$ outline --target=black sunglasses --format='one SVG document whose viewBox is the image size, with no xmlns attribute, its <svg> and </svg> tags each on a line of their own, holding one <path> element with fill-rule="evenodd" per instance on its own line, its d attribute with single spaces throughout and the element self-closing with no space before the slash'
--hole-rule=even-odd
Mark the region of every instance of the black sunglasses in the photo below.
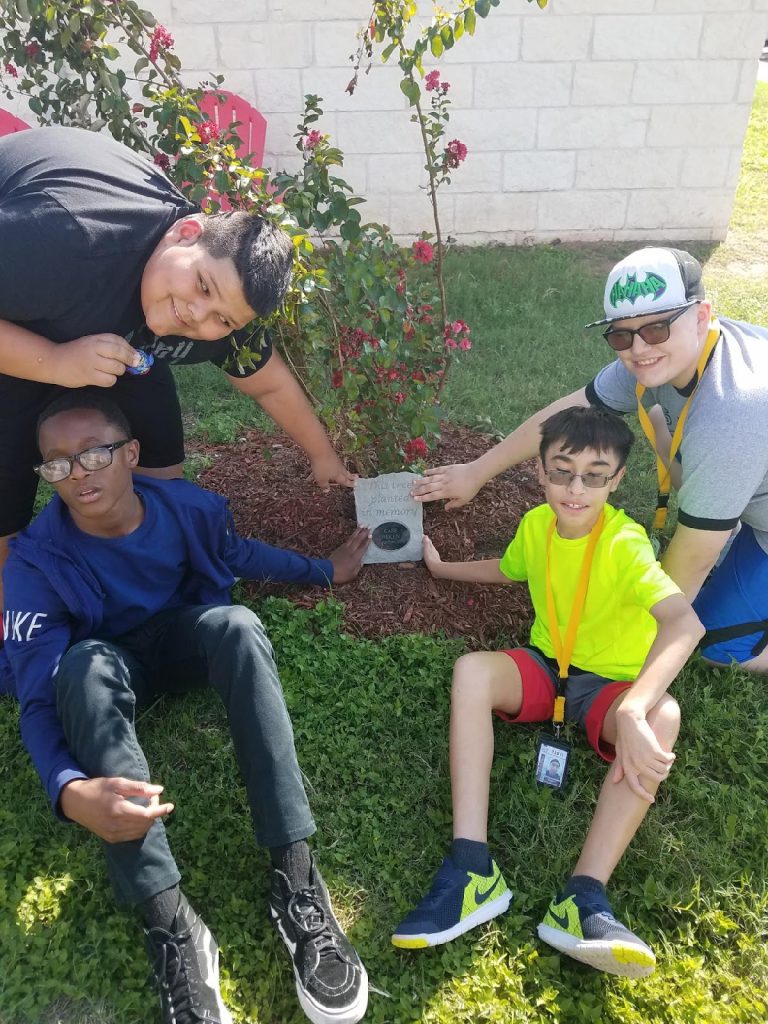
<svg viewBox="0 0 768 1024">
<path fill-rule="evenodd" d="M 626 351 L 632 347 L 635 335 L 639 335 L 647 345 L 657 345 L 665 342 L 669 339 L 671 325 L 692 307 L 689 305 L 681 309 L 666 319 L 646 324 L 637 329 L 624 328 L 620 329 L 608 329 L 602 334 L 610 347 L 616 351 Z"/>
</svg>

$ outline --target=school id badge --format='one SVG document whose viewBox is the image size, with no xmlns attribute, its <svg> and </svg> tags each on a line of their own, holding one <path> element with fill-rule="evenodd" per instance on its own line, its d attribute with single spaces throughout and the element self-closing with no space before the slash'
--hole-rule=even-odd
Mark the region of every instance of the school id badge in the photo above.
<svg viewBox="0 0 768 1024">
<path fill-rule="evenodd" d="M 570 763 L 571 749 L 570 745 L 564 741 L 547 734 L 542 733 L 539 737 L 537 747 L 535 778 L 538 783 L 553 788 L 561 790 L 565 788 Z"/>
</svg>

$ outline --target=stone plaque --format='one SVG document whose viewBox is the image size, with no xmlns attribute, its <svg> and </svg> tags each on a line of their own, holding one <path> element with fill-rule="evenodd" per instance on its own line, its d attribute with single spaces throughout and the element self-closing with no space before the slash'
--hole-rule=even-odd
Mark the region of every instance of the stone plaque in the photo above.
<svg viewBox="0 0 768 1024">
<path fill-rule="evenodd" d="M 362 564 L 393 563 L 422 560 L 423 518 L 423 507 L 410 496 L 410 491 L 417 474 L 406 472 L 399 472 L 357 481 L 355 487 L 356 514 L 358 525 L 367 526 L 372 532 L 372 540 Z"/>
</svg>

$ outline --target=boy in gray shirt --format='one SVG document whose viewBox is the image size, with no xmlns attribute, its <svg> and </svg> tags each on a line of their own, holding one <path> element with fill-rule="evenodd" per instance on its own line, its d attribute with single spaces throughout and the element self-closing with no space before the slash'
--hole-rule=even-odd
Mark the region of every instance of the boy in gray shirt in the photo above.
<svg viewBox="0 0 768 1024">
<path fill-rule="evenodd" d="M 540 423 L 555 411 L 576 404 L 599 404 L 621 413 L 636 411 L 658 455 L 660 511 L 666 507 L 670 482 L 680 490 L 677 527 L 662 560 L 662 566 L 693 604 L 708 633 L 701 645 L 708 660 L 721 664 L 735 662 L 752 671 L 768 671 L 768 332 L 763 328 L 714 316 L 703 289 L 700 264 L 686 251 L 648 246 L 631 254 L 611 269 L 604 293 L 605 318 L 588 326 L 607 325 L 603 336 L 618 356 L 586 386 L 532 416 L 504 440 L 472 463 L 430 469 L 414 488 L 416 500 L 449 499 L 449 508 L 465 504 L 494 475 L 535 455 Z M 737 529 L 737 535 L 705 586 L 705 581 Z M 662 527 L 665 512 L 658 511 L 656 525 Z"/>
</svg>

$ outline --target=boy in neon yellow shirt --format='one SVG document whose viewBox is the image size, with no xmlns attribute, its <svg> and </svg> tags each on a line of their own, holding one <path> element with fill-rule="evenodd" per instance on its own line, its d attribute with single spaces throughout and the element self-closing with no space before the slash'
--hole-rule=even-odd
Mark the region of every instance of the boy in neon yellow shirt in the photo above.
<svg viewBox="0 0 768 1024">
<path fill-rule="evenodd" d="M 454 669 L 450 732 L 454 841 L 427 895 L 391 936 L 398 948 L 419 948 L 444 943 L 505 911 L 513 898 L 487 847 L 489 783 L 493 751 L 493 713 L 511 722 L 551 721 L 559 685 L 565 696 L 565 719 L 581 724 L 598 756 L 612 764 L 602 788 L 587 838 L 572 875 L 538 927 L 539 937 L 557 949 L 596 968 L 628 977 L 648 976 L 656 965 L 652 949 L 615 919 L 605 893 L 606 884 L 672 766 L 681 712 L 667 690 L 705 632 L 689 603 L 661 569 L 643 528 L 606 502 L 622 478 L 634 435 L 622 420 L 604 409 L 575 407 L 558 412 L 543 423 L 538 474 L 548 503 L 527 512 L 502 559 L 446 564 L 426 537 L 423 556 L 432 576 L 490 584 L 527 580 L 535 613 L 529 647 L 499 652 L 479 652 L 461 656 Z M 550 630 L 552 608 L 557 625 Z"/>
</svg>

